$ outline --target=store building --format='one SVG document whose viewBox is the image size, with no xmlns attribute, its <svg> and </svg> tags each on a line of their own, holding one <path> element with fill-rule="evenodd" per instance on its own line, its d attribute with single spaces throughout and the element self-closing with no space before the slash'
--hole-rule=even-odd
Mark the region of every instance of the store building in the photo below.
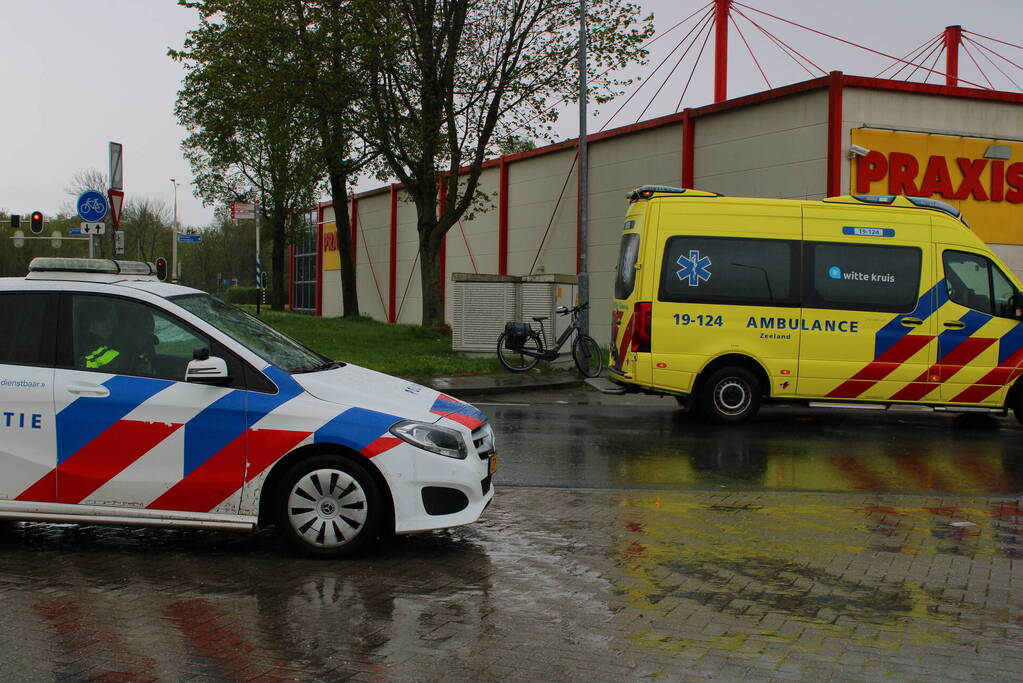
<svg viewBox="0 0 1023 683">
<path fill-rule="evenodd" d="M 834 71 L 828 76 L 709 105 L 589 136 L 589 241 L 591 332 L 601 344 L 609 341 L 612 283 L 627 193 L 639 185 L 652 184 L 698 188 L 728 195 L 813 199 L 849 193 L 904 194 L 935 197 L 961 208 L 974 230 L 1022 277 L 1023 273 L 1023 94 L 853 76 Z M 573 140 L 486 162 L 480 188 L 494 197 L 493 208 L 455 226 L 448 234 L 443 259 L 446 320 L 453 320 L 452 273 L 517 275 L 577 273 L 579 251 L 575 165 L 577 142 Z M 352 217 L 361 313 L 383 321 L 418 323 L 422 316 L 414 208 L 397 185 L 358 194 L 345 208 Z M 296 245 L 292 261 L 292 304 L 295 309 L 332 317 L 341 314 L 340 270 L 333 206 L 327 203 L 307 215 L 307 238 Z"/>
</svg>

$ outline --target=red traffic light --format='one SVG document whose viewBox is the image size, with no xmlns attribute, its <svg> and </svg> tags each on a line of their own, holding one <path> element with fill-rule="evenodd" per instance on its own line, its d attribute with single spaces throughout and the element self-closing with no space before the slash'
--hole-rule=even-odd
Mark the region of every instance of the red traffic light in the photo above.
<svg viewBox="0 0 1023 683">
<path fill-rule="evenodd" d="M 44 214 L 40 211 L 33 211 L 30 216 L 30 229 L 33 234 L 39 234 L 43 231 L 44 225 Z"/>
<path fill-rule="evenodd" d="M 158 257 L 155 262 L 157 278 L 161 281 L 166 281 L 168 275 L 167 260 L 163 257 Z"/>
</svg>

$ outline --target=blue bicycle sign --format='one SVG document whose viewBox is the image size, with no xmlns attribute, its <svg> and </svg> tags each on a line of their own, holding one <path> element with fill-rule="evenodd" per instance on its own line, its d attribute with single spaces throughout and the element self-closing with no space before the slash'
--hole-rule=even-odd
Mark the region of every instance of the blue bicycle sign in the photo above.
<svg viewBox="0 0 1023 683">
<path fill-rule="evenodd" d="M 106 217 L 108 210 L 108 202 L 106 196 L 101 192 L 94 190 L 88 190 L 79 195 L 77 202 L 77 211 L 82 220 L 88 222 L 100 222 Z"/>
</svg>

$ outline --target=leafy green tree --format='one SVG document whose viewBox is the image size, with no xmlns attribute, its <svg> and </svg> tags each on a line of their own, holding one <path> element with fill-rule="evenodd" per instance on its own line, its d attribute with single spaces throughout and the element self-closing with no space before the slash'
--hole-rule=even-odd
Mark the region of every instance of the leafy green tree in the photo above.
<svg viewBox="0 0 1023 683">
<path fill-rule="evenodd" d="M 272 236 L 271 267 L 271 308 L 282 310 L 286 299 L 284 278 L 289 226 L 296 212 L 313 205 L 322 177 L 316 131 L 307 109 L 288 92 L 280 92 L 265 81 L 266 69 L 252 69 L 253 64 L 281 64 L 296 60 L 294 42 L 280 42 L 264 30 L 266 23 L 288 22 L 288 10 L 278 0 L 252 0 L 246 4 L 265 13 L 264 22 L 249 22 L 229 10 L 240 4 L 232 0 L 180 3 L 200 11 L 200 26 L 189 32 L 182 50 L 171 50 L 171 56 L 184 64 L 187 72 L 175 109 L 179 120 L 191 132 L 182 145 L 191 164 L 199 193 L 207 203 L 226 202 L 247 198 L 258 200 Z"/>
<path fill-rule="evenodd" d="M 389 170 L 399 178 L 416 207 L 423 297 L 422 325 L 434 327 L 444 324 L 438 260 L 444 236 L 479 198 L 478 183 L 484 159 L 525 138 L 541 137 L 556 119 L 555 102 L 577 96 L 578 0 L 392 0 L 388 2 L 352 3 L 359 15 L 366 43 L 374 47 L 362 54 L 371 79 L 365 95 L 365 132 Z M 600 103 L 615 95 L 623 83 L 606 74 L 645 57 L 641 44 L 653 32 L 652 17 L 639 18 L 639 6 L 619 0 L 589 0 L 588 78 L 593 96 Z M 446 194 L 442 204 L 437 200 L 441 178 L 446 179 Z"/>
<path fill-rule="evenodd" d="M 335 210 L 341 261 L 341 292 L 344 316 L 359 316 L 355 259 L 347 210 L 348 188 L 359 172 L 374 157 L 356 134 L 362 119 L 360 103 L 366 79 L 358 58 L 362 44 L 348 0 L 181 0 L 180 4 L 197 9 L 206 17 L 216 19 L 190 34 L 193 58 L 201 58 L 194 48 L 201 43 L 214 49 L 204 53 L 233 62 L 246 78 L 273 96 L 278 103 L 288 102 L 303 119 L 321 172 L 326 178 Z M 237 74 L 228 70 L 210 77 L 229 79 L 221 87 L 235 89 Z"/>
</svg>

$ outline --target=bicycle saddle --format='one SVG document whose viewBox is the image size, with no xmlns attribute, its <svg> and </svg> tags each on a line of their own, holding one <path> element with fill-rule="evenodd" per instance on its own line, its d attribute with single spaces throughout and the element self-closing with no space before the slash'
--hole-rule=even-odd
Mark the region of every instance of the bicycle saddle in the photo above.
<svg viewBox="0 0 1023 683">
<path fill-rule="evenodd" d="M 536 316 L 532 317 L 532 320 L 539 323 L 548 319 L 548 316 Z"/>
</svg>

